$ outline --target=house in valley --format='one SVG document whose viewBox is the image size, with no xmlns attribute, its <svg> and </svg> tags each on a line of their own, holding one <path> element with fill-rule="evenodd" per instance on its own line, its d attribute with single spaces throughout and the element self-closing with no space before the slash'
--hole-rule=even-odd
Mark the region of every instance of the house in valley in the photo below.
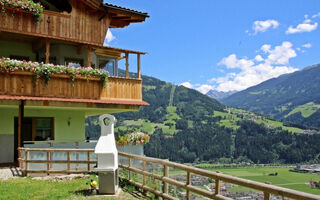
<svg viewBox="0 0 320 200">
<path fill-rule="evenodd" d="M 109 28 L 122 28 L 134 23 L 144 22 L 149 14 L 106 3 L 101 0 L 43 0 L 25 1 L 11 0 L 0 4 L 1 11 L 0 18 L 0 152 L 0 163 L 12 163 L 16 161 L 18 156 L 17 149 L 23 146 L 26 141 L 38 141 L 51 140 L 55 141 L 78 140 L 85 140 L 85 118 L 89 116 L 138 110 L 142 106 L 148 105 L 142 98 L 142 85 L 140 59 L 144 52 L 103 46 Z M 137 77 L 130 77 L 129 70 L 129 55 L 137 56 L 137 71 Z M 126 72 L 124 77 L 118 77 L 118 63 L 119 59 L 125 59 Z"/>
</svg>

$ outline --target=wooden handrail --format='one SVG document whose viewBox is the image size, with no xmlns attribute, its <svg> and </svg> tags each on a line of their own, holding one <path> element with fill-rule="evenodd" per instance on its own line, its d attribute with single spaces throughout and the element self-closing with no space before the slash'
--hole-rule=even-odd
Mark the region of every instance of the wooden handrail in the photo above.
<svg viewBox="0 0 320 200">
<path fill-rule="evenodd" d="M 149 162 L 155 164 L 159 164 L 164 166 L 165 169 L 169 167 L 179 169 L 187 172 L 189 177 L 191 173 L 216 180 L 216 186 L 219 186 L 219 181 L 222 181 L 238 185 L 257 190 L 264 192 L 265 199 L 269 199 L 271 193 L 272 194 L 277 195 L 294 199 L 309 200 L 320 200 L 320 196 L 293 190 L 272 185 L 249 180 L 244 179 L 216 172 L 213 172 L 197 168 L 160 159 L 141 156 L 135 155 L 119 152 L 119 156 L 126 157 L 130 159 L 139 160 L 145 162 Z M 163 182 L 163 184 L 171 184 L 187 190 L 187 199 L 189 198 L 188 195 L 190 191 L 204 196 L 213 199 L 230 199 L 219 194 L 219 188 L 217 187 L 214 192 L 210 192 L 190 185 L 187 178 L 186 184 L 180 182 L 175 180 L 168 177 L 168 173 L 164 173 L 163 176 L 151 173 L 146 171 L 145 168 L 142 170 L 135 168 L 131 166 L 127 166 L 120 164 L 119 167 L 139 174 L 157 179 Z M 164 197 L 165 191 L 163 191 L 160 196 Z"/>
<path fill-rule="evenodd" d="M 320 196 L 284 188 L 272 185 L 244 179 L 217 172 L 213 172 L 173 162 L 161 159 L 135 155 L 119 152 L 119 156 L 125 157 L 129 159 L 128 165 L 119 164 L 119 167 L 129 171 L 129 182 L 134 185 L 142 189 L 153 193 L 166 199 L 176 199 L 168 194 L 168 184 L 170 184 L 186 190 L 186 199 L 190 199 L 190 192 L 198 194 L 211 199 L 226 200 L 230 200 L 230 198 L 224 196 L 219 193 L 219 183 L 222 181 L 249 188 L 256 190 L 262 191 L 265 199 L 269 199 L 271 194 L 277 195 L 294 199 L 303 200 L 320 200 Z M 55 173 L 85 173 L 90 171 L 90 164 L 95 164 L 96 161 L 90 161 L 90 153 L 94 152 L 94 149 L 64 149 L 42 148 L 18 148 L 20 157 L 18 160 L 20 169 L 27 174 L 30 173 L 48 173 L 46 174 Z M 216 187 L 214 191 L 208 191 L 191 185 L 191 174 L 194 174 L 216 180 Z M 186 183 L 183 183 L 169 177 L 169 168 L 175 168 L 186 172 L 187 176 Z M 155 189 L 148 187 L 146 181 L 146 177 L 150 177 L 162 181 L 163 185 L 162 191 L 158 191 Z M 147 171 L 146 164 L 148 162 L 154 164 L 159 164 L 163 166 L 163 175 L 155 174 Z M 29 156 L 30 152 L 46 152 L 47 158 L 46 160 L 29 160 Z M 71 152 L 87 153 L 87 160 L 78 161 L 70 160 L 70 154 Z M 67 160 L 53 160 L 49 159 L 48 155 L 57 152 L 67 152 Z M 31 163 L 47 163 L 47 170 L 30 170 L 28 166 Z M 88 170 L 70 170 L 70 164 L 87 164 Z M 67 170 L 50 170 L 50 164 L 67 164 Z M 132 172 L 143 175 L 142 184 L 135 182 L 132 177 Z M 143 161 L 143 170 L 136 168 L 132 164 L 133 160 Z"/>
</svg>

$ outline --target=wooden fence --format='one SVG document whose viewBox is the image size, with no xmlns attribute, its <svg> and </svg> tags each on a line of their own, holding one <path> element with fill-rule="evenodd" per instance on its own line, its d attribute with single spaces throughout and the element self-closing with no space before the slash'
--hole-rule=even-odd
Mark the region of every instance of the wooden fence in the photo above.
<svg viewBox="0 0 320 200">
<path fill-rule="evenodd" d="M 175 200 L 176 199 L 169 194 L 169 184 L 186 190 L 186 199 L 189 200 L 191 197 L 191 193 L 194 193 L 210 199 L 223 200 L 229 200 L 232 199 L 224 196 L 220 193 L 220 186 L 221 181 L 245 187 L 263 192 L 265 200 L 269 200 L 271 194 L 298 200 L 320 200 L 320 196 L 297 191 L 272 185 L 235 177 L 217 172 L 213 172 L 181 164 L 176 163 L 161 159 L 135 155 L 119 152 L 119 157 L 128 159 L 128 165 L 124 165 L 123 163 L 119 163 L 119 168 L 126 169 L 129 173 L 128 182 L 137 187 L 150 192 L 165 199 Z M 91 164 L 96 164 L 97 161 L 90 160 L 90 153 L 94 153 L 94 149 L 55 149 L 49 148 L 45 149 L 35 148 L 19 148 L 19 168 L 27 175 L 30 173 L 44 173 L 49 174 L 56 173 L 60 174 L 81 173 L 87 173 L 92 171 Z M 201 176 L 215 180 L 215 191 L 209 191 L 191 185 L 191 176 L 192 174 Z M 184 183 L 169 177 L 169 168 L 174 168 L 186 172 L 186 182 Z M 147 177 L 161 181 L 163 186 L 161 191 L 152 188 L 147 185 Z M 147 171 L 147 164 L 154 164 L 161 165 L 163 169 L 163 174 L 161 175 Z M 41 152 L 47 154 L 46 160 L 32 160 L 29 158 L 30 152 Z M 67 153 L 67 159 L 63 160 L 50 160 L 50 153 L 63 152 Z M 79 153 L 86 153 L 87 155 L 86 160 L 70 160 L 70 153 Z M 33 163 L 46 164 L 46 170 L 30 170 L 28 166 Z M 84 170 L 70 170 L 70 164 L 87 164 L 87 168 Z M 67 164 L 67 170 L 51 170 L 50 165 L 52 164 Z M 142 175 L 142 184 L 134 181 L 132 177 L 132 172 Z M 142 163 L 142 170 L 133 165 L 133 161 Z"/>
<path fill-rule="evenodd" d="M 228 200 L 231 199 L 220 194 L 220 186 L 221 181 L 249 188 L 260 191 L 264 193 L 264 199 L 269 200 L 271 194 L 277 195 L 294 199 L 305 200 L 320 200 L 320 196 L 310 194 L 267 184 L 235 177 L 217 172 L 213 172 L 189 166 L 168 161 L 161 159 L 152 158 L 148 157 L 133 155 L 119 152 L 119 156 L 124 157 L 128 159 L 128 165 L 119 164 L 119 167 L 125 169 L 129 171 L 129 182 L 137 187 L 150 192 L 165 199 L 176 199 L 168 193 L 168 183 L 175 186 L 186 190 L 186 199 L 189 200 L 191 196 L 191 192 L 211 199 L 224 200 Z M 213 192 L 196 187 L 191 185 L 191 174 L 193 174 L 209 178 L 215 180 L 215 191 Z M 185 172 L 187 178 L 185 183 L 178 181 L 169 177 L 169 167 L 181 170 Z M 152 188 L 147 186 L 146 181 L 146 177 L 150 177 L 162 181 L 163 185 L 162 191 L 158 191 Z M 155 174 L 147 171 L 146 166 L 147 162 L 149 163 L 161 165 L 163 166 L 163 175 Z M 139 174 L 143 176 L 143 183 L 141 184 L 136 182 L 132 180 L 132 172 Z M 134 167 L 132 164 L 132 160 L 137 160 L 143 163 L 142 170 Z"/>
<path fill-rule="evenodd" d="M 94 153 L 94 149 L 63 149 L 45 148 L 47 149 L 41 148 L 19 148 L 19 157 L 18 161 L 20 170 L 27 176 L 32 173 L 39 174 L 64 174 L 83 173 L 87 173 L 93 170 L 90 165 L 98 163 L 97 161 L 89 159 L 91 158 L 90 153 Z M 39 160 L 30 159 L 30 153 L 34 152 L 46 153 L 45 159 L 37 159 Z M 72 160 L 70 154 L 73 153 L 86 153 L 86 160 Z M 66 153 L 66 160 L 55 160 L 51 159 L 53 153 Z M 71 164 L 83 164 L 87 165 L 86 169 L 76 170 L 71 170 Z M 46 165 L 45 169 L 30 169 L 29 164 L 44 164 Z M 66 164 L 66 169 L 62 170 L 53 170 L 52 167 L 53 164 Z"/>
</svg>

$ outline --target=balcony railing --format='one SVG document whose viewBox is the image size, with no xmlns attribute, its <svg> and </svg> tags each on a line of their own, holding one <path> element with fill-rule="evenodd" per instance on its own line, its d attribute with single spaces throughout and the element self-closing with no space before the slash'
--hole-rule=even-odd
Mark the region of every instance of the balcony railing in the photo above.
<svg viewBox="0 0 320 200">
<path fill-rule="evenodd" d="M 69 75 L 59 74 L 54 74 L 52 75 L 48 85 L 46 86 L 43 80 L 38 80 L 35 85 L 32 72 L 18 72 L 6 73 L 0 72 L 0 95 L 26 96 L 35 97 L 44 97 L 76 99 L 99 100 L 119 100 L 130 101 L 138 101 L 142 101 L 142 80 L 138 79 L 117 77 L 109 77 L 104 88 L 100 78 L 96 77 L 88 77 L 80 76 L 76 77 L 75 81 L 73 84 Z"/>
<path fill-rule="evenodd" d="M 150 192 L 165 199 L 176 200 L 176 198 L 170 195 L 168 188 L 169 184 L 177 187 L 186 190 L 186 199 L 191 199 L 191 192 L 210 199 L 224 200 L 228 200 L 232 199 L 223 195 L 220 191 L 221 182 L 231 183 L 237 185 L 256 190 L 262 191 L 265 200 L 269 200 L 271 198 L 271 194 L 280 196 L 284 199 L 285 198 L 304 200 L 319 200 L 320 196 L 284 188 L 272 185 L 235 177 L 217 172 L 213 172 L 185 165 L 176 163 L 161 159 L 135 155 L 119 152 L 119 163 L 119 167 L 129 172 L 128 179 L 129 182 L 137 187 Z M 48 148 L 19 148 L 19 167 L 25 174 L 34 173 L 43 173 L 47 174 L 56 173 L 62 174 L 75 173 L 82 173 L 91 172 L 96 163 L 96 159 L 94 153 L 94 149 L 70 149 Z M 199 188 L 192 185 L 191 175 L 197 175 L 215 180 L 215 191 L 210 191 Z M 186 174 L 186 182 L 177 181 L 169 176 L 169 169 L 172 168 L 177 169 Z M 162 182 L 162 190 L 159 190 L 149 187 L 147 181 L 147 177 L 149 178 L 158 180 Z M 162 174 L 154 170 L 150 172 L 146 169 L 149 164 L 161 165 L 163 170 Z M 139 183 L 133 179 L 133 173 L 142 175 L 142 183 Z M 54 165 L 65 165 L 63 169 L 54 169 Z M 32 155 L 32 153 L 42 153 L 42 156 Z M 123 159 L 129 160 L 127 165 L 124 164 Z M 74 165 L 83 165 L 82 168 Z M 140 163 L 141 167 L 138 166 Z"/>
<path fill-rule="evenodd" d="M 230 183 L 252 189 L 262 191 L 265 200 L 269 200 L 272 194 L 293 199 L 306 200 L 319 200 L 320 196 L 297 191 L 267 184 L 235 177 L 217 172 L 213 172 L 189 166 L 172 162 L 166 160 L 147 157 L 128 154 L 119 152 L 119 158 L 128 158 L 128 165 L 119 164 L 120 168 L 128 170 L 129 174 L 129 182 L 137 187 L 150 192 L 165 199 L 175 200 L 175 198 L 169 194 L 168 187 L 169 184 L 177 187 L 186 190 L 186 198 L 187 200 L 191 199 L 191 192 L 210 199 L 225 200 L 231 200 L 231 198 L 226 197 L 220 193 L 220 183 L 222 182 Z M 191 174 L 197 175 L 215 180 L 215 191 L 212 192 L 191 185 Z M 186 182 L 184 183 L 169 177 L 169 168 L 172 168 L 180 170 L 186 174 Z M 161 181 L 163 186 L 161 191 L 148 186 L 146 180 L 147 177 Z M 146 165 L 150 163 L 160 165 L 161 165 L 163 170 L 162 174 L 147 171 Z M 136 173 L 142 175 L 142 183 L 138 183 L 132 179 L 132 173 Z M 132 161 L 138 161 L 142 162 L 142 169 L 137 168 L 132 165 Z"/>
</svg>

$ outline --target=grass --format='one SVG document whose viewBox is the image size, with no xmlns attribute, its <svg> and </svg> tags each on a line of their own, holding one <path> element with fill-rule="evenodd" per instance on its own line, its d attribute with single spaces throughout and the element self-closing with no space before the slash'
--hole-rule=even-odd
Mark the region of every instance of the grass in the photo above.
<svg viewBox="0 0 320 200">
<path fill-rule="evenodd" d="M 176 107 L 174 106 L 168 106 L 166 110 L 167 112 L 166 116 L 166 120 L 162 123 L 153 123 L 148 120 L 143 119 L 135 120 L 125 120 L 121 125 L 116 127 L 115 129 L 116 131 L 120 130 L 121 131 L 134 132 L 139 131 L 144 132 L 150 135 L 152 135 L 156 129 L 162 129 L 163 133 L 170 135 L 172 135 L 178 132 L 176 128 L 176 121 L 182 118 L 176 113 Z"/>
<path fill-rule="evenodd" d="M 231 112 L 230 114 L 226 112 L 214 111 L 214 117 L 218 117 L 219 116 L 222 118 L 219 124 L 228 128 L 231 128 L 235 130 L 239 128 L 237 124 L 237 122 L 241 120 L 240 115 L 244 116 L 244 118 L 249 120 L 252 119 L 257 123 L 271 126 L 275 128 L 280 126 L 283 130 L 287 130 L 291 132 L 300 132 L 303 130 L 295 127 L 292 127 L 284 126 L 282 122 L 271 120 L 261 116 L 255 115 L 256 114 L 241 109 L 231 108 L 230 107 Z"/>
<path fill-rule="evenodd" d="M 217 171 L 233 176 L 239 177 L 245 179 L 264 183 L 267 182 L 277 186 L 313 194 L 320 195 L 320 189 L 314 189 L 306 184 L 311 180 L 320 181 L 320 175 L 305 173 L 289 172 L 290 168 L 234 168 L 222 169 L 208 169 L 207 170 L 216 172 Z M 236 186 L 228 189 L 229 192 L 246 192 L 253 191 L 253 189 L 245 187 L 234 185 Z M 169 175 L 171 176 L 181 174 L 186 174 L 186 172 L 181 170 L 171 170 L 170 168 Z M 269 176 L 268 174 L 277 172 L 279 174 L 276 176 Z"/>
<path fill-rule="evenodd" d="M 287 117 L 296 113 L 300 112 L 303 117 L 306 118 L 310 117 L 313 114 L 318 110 L 320 109 L 320 105 L 314 103 L 314 102 L 311 102 L 307 103 L 303 105 L 298 106 L 285 116 Z"/>
<path fill-rule="evenodd" d="M 0 200 L 17 200 L 40 199 L 52 200 L 59 199 L 88 199 L 92 198 L 96 199 L 97 197 L 90 196 L 89 191 L 89 185 L 85 185 L 91 180 L 89 179 L 80 179 L 68 181 L 54 181 L 34 180 L 30 178 L 17 178 L 4 181 L 0 181 Z M 116 198 L 110 197 L 102 197 L 97 199 L 110 200 L 123 200 L 128 199 L 130 200 L 137 199 L 130 194 L 123 192 L 120 196 Z"/>
<path fill-rule="evenodd" d="M 265 182 L 269 182 L 274 185 L 291 189 L 309 193 L 320 195 L 320 189 L 313 189 L 306 184 L 311 180 L 320 181 L 320 175 L 305 173 L 290 172 L 288 168 L 238 168 L 236 169 L 217 169 L 222 173 L 238 177 L 255 181 L 264 183 Z M 251 189 L 240 187 L 234 187 L 229 191 L 247 191 Z M 277 172 L 279 176 L 268 176 L 268 174 Z M 211 171 L 216 171 L 216 169 L 211 169 Z"/>
</svg>

